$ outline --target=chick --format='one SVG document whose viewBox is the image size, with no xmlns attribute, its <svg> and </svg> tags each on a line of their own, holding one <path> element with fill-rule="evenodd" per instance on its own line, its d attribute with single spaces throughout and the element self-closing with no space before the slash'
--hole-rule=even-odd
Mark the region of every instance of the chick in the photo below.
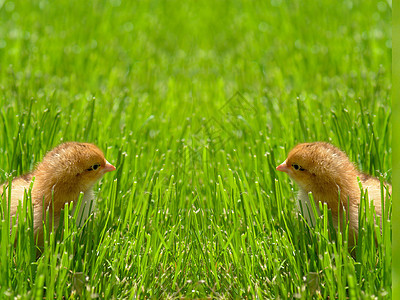
<svg viewBox="0 0 400 300">
<path fill-rule="evenodd" d="M 56 147 L 45 155 L 41 163 L 38 164 L 35 170 L 31 172 L 14 179 L 11 183 L 10 215 L 13 216 L 17 213 L 17 207 L 20 201 L 23 201 L 25 191 L 29 191 L 28 190 L 33 178 L 35 178 L 31 192 L 33 209 L 33 230 L 39 246 L 43 245 L 43 223 L 47 209 L 49 212 L 49 225 L 54 216 L 54 227 L 57 229 L 61 211 L 65 204 L 74 201 L 74 208 L 81 192 L 83 192 L 84 196 L 79 214 L 77 220 L 87 218 L 89 212 L 90 202 L 93 198 L 93 193 L 92 186 L 106 173 L 115 170 L 115 167 L 106 160 L 102 152 L 97 146 L 88 143 L 68 142 Z M 0 186 L 0 194 L 5 193 L 0 199 L 8 199 L 9 185 L 6 183 Z"/>
<path fill-rule="evenodd" d="M 331 144 L 323 142 L 297 144 L 290 152 L 286 160 L 275 169 L 286 173 L 300 186 L 299 197 L 301 206 L 307 220 L 315 223 L 314 217 L 309 200 L 308 192 L 311 192 L 319 214 L 318 202 L 326 203 L 329 210 L 331 210 L 333 223 L 337 230 L 338 220 L 345 216 L 344 212 L 348 213 L 349 231 L 349 245 L 355 245 L 358 235 L 358 220 L 359 206 L 361 198 L 361 191 L 359 186 L 358 177 L 361 182 L 364 190 L 368 190 L 369 199 L 374 201 L 373 202 L 377 217 L 382 215 L 381 198 L 381 191 L 380 180 L 369 175 L 359 172 L 346 156 L 346 154 Z M 391 184 L 385 183 L 385 187 L 391 196 Z"/>
</svg>

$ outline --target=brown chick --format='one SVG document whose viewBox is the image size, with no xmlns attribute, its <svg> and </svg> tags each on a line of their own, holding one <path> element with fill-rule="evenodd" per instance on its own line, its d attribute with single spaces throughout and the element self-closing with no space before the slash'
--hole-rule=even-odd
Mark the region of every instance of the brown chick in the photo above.
<svg viewBox="0 0 400 300">
<path fill-rule="evenodd" d="M 338 219 L 344 216 L 344 211 L 348 212 L 349 218 L 349 245 L 355 245 L 358 235 L 358 213 L 361 196 L 361 192 L 357 177 L 361 182 L 364 190 L 368 190 L 369 199 L 374 201 L 373 202 L 377 216 L 382 216 L 381 199 L 381 191 L 380 180 L 369 175 L 359 172 L 346 156 L 346 154 L 331 144 L 323 142 L 297 144 L 290 152 L 286 160 L 275 169 L 286 173 L 300 186 L 299 197 L 303 212 L 308 221 L 312 220 L 315 225 L 315 222 L 308 193 L 311 192 L 319 214 L 318 202 L 326 203 L 332 214 L 333 223 L 337 230 Z M 391 196 L 391 184 L 384 183 L 385 187 L 388 191 Z M 340 205 L 338 205 L 339 197 L 340 192 Z M 355 242 L 352 237 L 356 238 Z"/>
<path fill-rule="evenodd" d="M 89 201 L 93 200 L 93 195 L 92 186 L 106 173 L 115 170 L 115 167 L 106 160 L 102 152 L 97 146 L 88 143 L 68 142 L 56 147 L 45 155 L 41 163 L 39 163 L 34 171 L 14 179 L 11 184 L 11 192 L 10 215 L 15 216 L 19 202 L 23 200 L 25 191 L 28 191 L 30 185 L 33 178 L 35 178 L 31 192 L 34 218 L 33 222 L 35 238 L 39 247 L 43 244 L 43 223 L 47 209 L 49 211 L 49 225 L 54 213 L 54 228 L 58 227 L 61 210 L 65 204 L 74 201 L 74 208 L 81 192 L 83 192 L 84 196 L 80 211 L 77 220 L 87 218 L 90 205 Z M 5 197 L 2 194 L 2 199 L 8 198 L 8 184 L 6 183 L 0 186 L 0 194 L 5 190 Z"/>
</svg>

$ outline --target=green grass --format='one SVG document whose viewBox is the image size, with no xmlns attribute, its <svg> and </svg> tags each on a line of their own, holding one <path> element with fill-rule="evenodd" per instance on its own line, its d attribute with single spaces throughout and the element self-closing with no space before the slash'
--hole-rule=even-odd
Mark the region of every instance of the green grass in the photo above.
<svg viewBox="0 0 400 300">
<path fill-rule="evenodd" d="M 117 171 L 109 174 L 95 187 L 99 207 L 83 228 L 76 228 L 73 216 L 66 214 L 64 226 L 52 234 L 41 257 L 36 260 L 28 201 L 20 210 L 22 221 L 10 231 L 5 204 L 2 200 L 0 263 L 0 298 L 135 298 L 323 298 L 391 298 L 391 202 L 387 205 L 382 237 L 378 234 L 378 248 L 373 241 L 377 230 L 370 222 L 361 222 L 363 242 L 353 259 L 347 247 L 347 238 L 330 230 L 329 214 L 318 220 L 315 228 L 309 228 L 296 211 L 296 186 L 283 174 L 277 174 L 275 168 L 297 142 L 321 140 L 331 142 L 344 150 L 360 169 L 391 182 L 391 6 L 385 1 L 313 1 L 305 3 L 286 1 L 118 1 L 0 1 L 0 182 L 32 169 L 48 150 L 63 141 L 85 141 L 95 143 L 104 150 L 107 159 L 117 167 Z M 12 242 L 18 228 L 16 248 Z"/>
<path fill-rule="evenodd" d="M 400 54 L 400 39 L 398 38 L 400 35 L 395 33 L 400 33 L 400 10 L 394 10 L 392 18 L 393 19 L 392 26 L 393 32 L 396 37 L 393 41 L 393 58 Z M 392 275 L 393 279 L 393 283 L 392 287 L 393 291 L 393 297 L 399 297 L 400 293 L 400 282 L 399 278 L 400 268 L 400 260 L 395 259 L 393 262 L 393 270 Z M 392 244 L 392 249 L 394 253 L 399 253 L 400 247 L 400 239 L 395 237 L 400 237 L 400 223 L 395 221 L 393 225 L 393 230 L 392 234 L 394 238 Z M 398 85 L 393 85 L 392 98 L 396 100 L 393 103 L 393 113 L 397 116 L 400 111 L 400 90 Z M 392 168 L 397 170 L 400 162 L 399 156 L 400 150 L 400 142 L 394 138 L 392 146 L 394 154 Z M 392 67 L 392 82 L 399 82 L 400 78 L 400 62 L 396 60 L 393 60 Z M 393 184 L 397 186 L 396 182 L 399 182 L 400 176 L 399 172 L 394 172 L 392 180 Z M 400 120 L 397 119 L 392 121 L 393 128 L 400 128 Z M 400 207 L 396 205 L 393 208 L 393 215 L 400 213 Z M 398 197 L 394 196 L 394 203 L 398 202 Z M 398 5 L 400 2 L 396 0 L 394 5 Z"/>
</svg>

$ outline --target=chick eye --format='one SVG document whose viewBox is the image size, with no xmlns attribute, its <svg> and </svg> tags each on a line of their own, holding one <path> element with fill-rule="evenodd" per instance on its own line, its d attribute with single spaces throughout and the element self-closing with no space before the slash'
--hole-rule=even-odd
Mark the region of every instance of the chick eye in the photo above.
<svg viewBox="0 0 400 300">
<path fill-rule="evenodd" d="M 100 164 L 94 164 L 94 165 L 87 169 L 87 171 L 97 170 L 100 166 Z"/>
<path fill-rule="evenodd" d="M 292 164 L 292 167 L 296 170 L 304 171 L 305 169 L 300 166 L 297 164 Z"/>
</svg>

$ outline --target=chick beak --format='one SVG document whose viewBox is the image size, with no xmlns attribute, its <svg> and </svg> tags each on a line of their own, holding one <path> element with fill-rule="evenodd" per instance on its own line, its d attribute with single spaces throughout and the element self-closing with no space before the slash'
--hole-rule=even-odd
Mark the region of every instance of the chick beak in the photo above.
<svg viewBox="0 0 400 300">
<path fill-rule="evenodd" d="M 116 168 L 106 160 L 106 163 L 103 170 L 105 172 L 110 172 L 116 170 Z"/>
<path fill-rule="evenodd" d="M 287 173 L 289 173 L 290 169 L 287 165 L 286 163 L 286 159 L 283 163 L 276 167 L 276 170 Z"/>
</svg>

